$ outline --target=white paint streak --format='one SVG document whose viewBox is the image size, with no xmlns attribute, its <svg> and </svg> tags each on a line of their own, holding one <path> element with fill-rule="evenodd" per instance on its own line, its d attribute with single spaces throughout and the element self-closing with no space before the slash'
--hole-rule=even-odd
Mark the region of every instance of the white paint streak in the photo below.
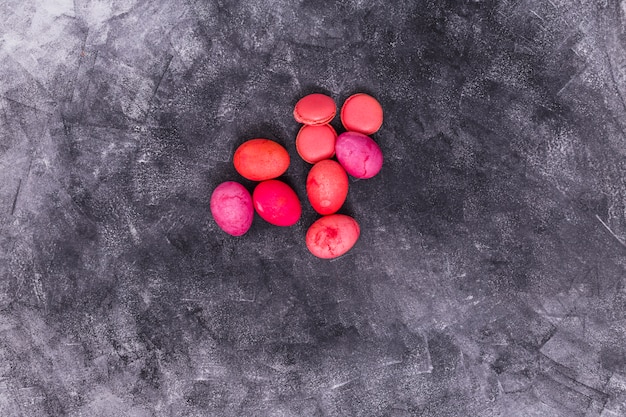
<svg viewBox="0 0 626 417">
<path fill-rule="evenodd" d="M 128 222 L 129 229 L 132 237 L 135 244 L 139 244 L 141 240 L 140 239 L 139 234 L 137 230 L 130 220 Z"/>
<path fill-rule="evenodd" d="M 334 390 L 342 387 L 348 384 L 354 380 L 352 379 L 333 385 L 331 388 L 331 390 Z"/>
</svg>

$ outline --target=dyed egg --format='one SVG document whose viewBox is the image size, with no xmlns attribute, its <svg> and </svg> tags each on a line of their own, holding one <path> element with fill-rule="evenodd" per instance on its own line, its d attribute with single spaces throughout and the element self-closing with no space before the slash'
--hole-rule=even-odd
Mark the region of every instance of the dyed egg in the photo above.
<svg viewBox="0 0 626 417">
<path fill-rule="evenodd" d="M 290 226 L 295 224 L 299 220 L 301 213 L 301 204 L 296 194 L 290 186 L 279 180 L 269 180 L 261 182 L 257 185 L 253 192 L 252 198 L 254 207 L 261 218 L 270 223 L 277 226 Z"/>
<path fill-rule="evenodd" d="M 317 257 L 325 259 L 330 259 L 338 257 L 346 253 L 354 246 L 358 239 L 360 234 L 360 228 L 357 222 L 350 216 L 339 214 L 334 214 L 322 217 L 312 224 L 308 230 L 306 236 L 306 245 L 310 252 Z"/>
<path fill-rule="evenodd" d="M 381 149 L 370 137 L 358 132 L 345 132 L 338 136 L 335 147 L 336 156 L 340 164 L 343 166 L 347 173 L 354 177 L 364 179 L 370 178 L 376 175 L 382 167 L 383 157 Z"/>
<path fill-rule="evenodd" d="M 296 149 L 298 153 L 304 161 L 313 164 L 322 160 L 330 158 L 334 156 L 337 133 L 331 125 L 326 124 L 317 126 L 309 125 L 304 125 L 300 130 L 296 138 Z"/>
<path fill-rule="evenodd" d="M 338 162 L 329 159 L 318 162 L 313 166 L 308 175 L 306 185 L 307 194 L 311 205 L 315 211 L 322 215 L 326 215 L 334 213 L 339 210 L 345 201 L 348 193 L 348 177 L 344 169 Z"/>
<path fill-rule="evenodd" d="M 253 219 L 254 213 L 252 199 L 247 189 L 242 185 L 233 181 L 229 181 L 223 183 L 216 187 L 211 196 L 210 203 L 210 209 L 214 219 L 218 226 L 225 232 L 234 236 L 240 236 L 246 233 L 250 229 Z"/>
<path fill-rule="evenodd" d="M 235 152 L 233 160 L 236 171 L 245 178 L 254 181 L 262 181 L 275 178 L 283 174 L 287 169 L 290 162 L 290 158 L 286 149 L 278 143 L 271 140 L 259 138 L 247 141 L 238 147 Z"/>
<path fill-rule="evenodd" d="M 330 97 L 323 94 L 315 93 L 306 96 L 302 98 L 296 103 L 293 114 L 296 121 L 308 125 L 320 125 L 329 123 L 334 117 L 337 109 L 334 100 Z"/>
<path fill-rule="evenodd" d="M 341 110 L 340 116 L 342 123 L 347 130 L 358 132 L 369 135 L 379 130 L 383 122 L 383 109 L 379 102 L 371 96 L 363 93 L 359 93 L 349 97 L 344 103 Z"/>
</svg>

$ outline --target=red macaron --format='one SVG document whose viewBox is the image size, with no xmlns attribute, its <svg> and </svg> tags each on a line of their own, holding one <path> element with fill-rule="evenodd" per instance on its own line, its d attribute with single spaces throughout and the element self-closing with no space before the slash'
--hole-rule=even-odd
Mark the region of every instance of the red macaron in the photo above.
<svg viewBox="0 0 626 417">
<path fill-rule="evenodd" d="M 342 123 L 347 130 L 362 133 L 369 136 L 379 130 L 383 122 L 383 110 L 381 104 L 373 97 L 364 93 L 359 93 L 351 96 L 347 99 L 342 107 L 340 116 Z"/>
<path fill-rule="evenodd" d="M 296 138 L 296 149 L 298 153 L 304 161 L 313 164 L 322 160 L 330 158 L 335 155 L 335 145 L 337 134 L 334 128 L 328 124 L 322 125 L 303 125 Z"/>
<path fill-rule="evenodd" d="M 296 121 L 308 125 L 320 125 L 329 123 L 333 119 L 336 114 L 337 107 L 333 99 L 325 94 L 315 93 L 303 97 L 296 103 L 293 114 Z"/>
</svg>

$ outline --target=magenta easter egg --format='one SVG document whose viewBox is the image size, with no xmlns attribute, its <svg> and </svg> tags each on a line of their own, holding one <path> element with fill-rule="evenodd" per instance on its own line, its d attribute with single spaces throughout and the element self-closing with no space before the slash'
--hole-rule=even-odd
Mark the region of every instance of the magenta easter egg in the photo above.
<svg viewBox="0 0 626 417">
<path fill-rule="evenodd" d="M 343 166 L 347 173 L 356 178 L 365 179 L 373 177 L 379 172 L 382 167 L 383 161 L 383 155 L 381 150 L 374 140 L 364 134 L 350 131 L 339 135 L 336 141 L 335 148 L 336 156 L 339 163 Z"/>
<path fill-rule="evenodd" d="M 240 236 L 246 233 L 250 229 L 254 216 L 254 212 L 251 195 L 243 185 L 233 181 L 229 181 L 221 184 L 213 191 L 210 201 L 210 209 L 214 219 L 218 226 L 225 232 L 234 236 Z"/>
<path fill-rule="evenodd" d="M 254 207 L 260 217 L 271 224 L 278 226 L 290 226 L 295 224 L 299 220 L 301 213 L 301 204 L 296 194 L 290 186 L 283 182 L 278 180 L 267 180 L 258 184 L 253 192 L 252 198 Z"/>
</svg>

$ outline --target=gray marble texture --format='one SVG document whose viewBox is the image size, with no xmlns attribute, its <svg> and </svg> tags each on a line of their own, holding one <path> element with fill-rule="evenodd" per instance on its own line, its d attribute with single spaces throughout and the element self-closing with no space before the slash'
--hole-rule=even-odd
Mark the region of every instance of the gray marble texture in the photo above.
<svg viewBox="0 0 626 417">
<path fill-rule="evenodd" d="M 272 0 L 0 0 L 0 417 L 151 417 L 247 416 L 626 417 L 626 2 L 613 0 L 305 1 Z M 349 95 L 365 91 L 379 99 L 385 111 L 385 125 L 373 136 L 386 155 L 382 172 L 372 179 L 352 182 L 343 212 L 356 217 L 363 234 L 351 252 L 333 261 L 314 259 L 303 244 L 307 227 L 318 217 L 306 202 L 305 179 L 310 166 L 296 157 L 294 140 L 299 127 L 291 115 L 298 98 L 315 91 L 330 94 L 340 106 Z M 291 151 L 292 163 L 284 178 L 303 200 L 303 218 L 293 228 L 274 227 L 256 217 L 249 234 L 235 239 L 219 230 L 208 211 L 211 192 L 221 181 L 238 180 L 252 191 L 254 184 L 238 176 L 231 163 L 237 145 L 256 136 L 274 139 Z"/>
</svg>

